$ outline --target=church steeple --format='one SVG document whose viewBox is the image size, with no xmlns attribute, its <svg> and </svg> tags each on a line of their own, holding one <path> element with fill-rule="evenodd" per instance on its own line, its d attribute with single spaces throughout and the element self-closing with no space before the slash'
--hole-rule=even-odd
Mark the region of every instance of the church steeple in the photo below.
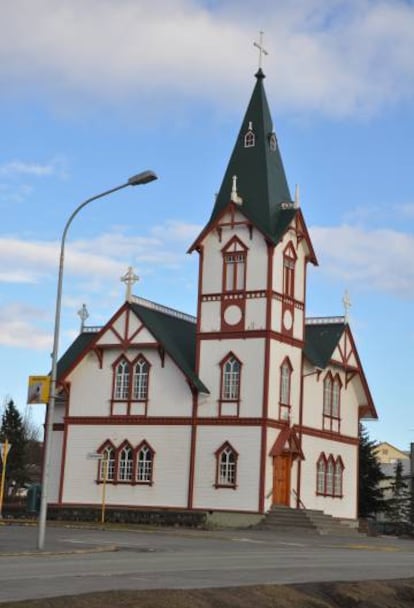
<svg viewBox="0 0 414 608">
<path fill-rule="evenodd" d="M 232 199 L 233 179 L 237 175 L 237 192 L 241 200 L 239 204 L 242 212 L 249 219 L 273 242 L 277 242 L 296 213 L 287 182 L 276 135 L 273 130 L 273 125 L 263 83 L 265 76 L 260 67 L 255 76 L 257 80 L 238 136 L 208 224 L 211 224 Z"/>
</svg>

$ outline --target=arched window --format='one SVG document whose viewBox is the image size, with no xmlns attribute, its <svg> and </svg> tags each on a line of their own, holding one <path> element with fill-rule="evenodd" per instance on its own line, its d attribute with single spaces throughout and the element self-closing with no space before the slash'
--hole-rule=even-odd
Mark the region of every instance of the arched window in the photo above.
<svg viewBox="0 0 414 608">
<path fill-rule="evenodd" d="M 148 384 L 149 368 L 149 364 L 144 357 L 140 356 L 134 365 L 133 370 L 133 394 L 132 398 L 135 400 L 145 401 L 148 397 Z"/>
<path fill-rule="evenodd" d="M 248 129 L 244 137 L 244 146 L 245 148 L 254 147 L 255 145 L 255 135 L 253 131 L 252 123 L 250 120 L 248 124 Z"/>
<path fill-rule="evenodd" d="M 316 467 L 316 491 L 318 495 L 337 498 L 343 498 L 343 475 L 344 467 L 343 462 L 340 456 L 335 459 L 331 453 L 328 458 L 327 458 L 323 452 L 319 457 Z"/>
<path fill-rule="evenodd" d="M 283 254 L 283 294 L 291 298 L 294 298 L 295 292 L 295 268 L 297 256 L 294 248 L 291 242 L 286 247 Z"/>
<path fill-rule="evenodd" d="M 115 379 L 115 383 L 114 398 L 117 400 L 127 400 L 129 396 L 130 369 L 130 365 L 125 359 L 121 359 L 116 367 Z"/>
<path fill-rule="evenodd" d="M 240 389 L 241 362 L 231 353 L 222 363 L 222 377 L 221 400 L 226 401 L 239 401 Z"/>
<path fill-rule="evenodd" d="M 246 268 L 247 248 L 238 238 L 233 237 L 222 250 L 223 256 L 223 291 L 243 291 L 246 286 Z"/>
<path fill-rule="evenodd" d="M 288 420 L 290 416 L 291 402 L 291 383 L 292 365 L 287 357 L 283 362 L 280 368 L 280 384 L 279 407 L 279 416 L 281 420 Z"/>
<path fill-rule="evenodd" d="M 331 454 L 328 459 L 326 470 L 326 475 L 325 494 L 330 496 L 334 496 L 334 483 L 335 463 Z"/>
<path fill-rule="evenodd" d="M 326 468 L 326 459 L 324 454 L 321 454 L 317 463 L 317 494 L 325 495 L 326 491 L 325 490 Z"/>
<path fill-rule="evenodd" d="M 335 497 L 343 497 L 343 476 L 344 466 L 342 460 L 340 456 L 338 456 L 335 462 L 334 485 L 334 489 L 333 493 Z"/>
<path fill-rule="evenodd" d="M 323 388 L 324 392 L 323 401 L 323 412 L 325 416 L 331 416 L 332 408 L 332 379 L 330 374 L 324 379 Z"/>
<path fill-rule="evenodd" d="M 102 482 L 104 481 L 109 482 L 113 482 L 115 479 L 115 455 L 116 453 L 115 448 L 112 443 L 108 440 L 96 451 L 100 456 L 98 470 L 98 481 Z"/>
<path fill-rule="evenodd" d="M 128 481 L 132 481 L 133 459 L 133 452 L 132 448 L 129 444 L 125 444 L 124 446 L 120 448 L 118 456 L 118 481 L 123 482 Z"/>
<path fill-rule="evenodd" d="M 139 483 L 152 483 L 153 473 L 153 465 L 154 453 L 150 446 L 145 442 L 140 445 L 137 451 L 136 462 L 136 481 Z"/>
<path fill-rule="evenodd" d="M 234 450 L 230 444 L 226 442 L 216 453 L 217 464 L 216 473 L 216 487 L 236 487 L 237 473 L 237 467 L 238 453 Z"/>
<path fill-rule="evenodd" d="M 338 373 L 333 379 L 331 372 L 328 373 L 324 380 L 323 389 L 323 429 L 335 432 L 340 432 L 340 399 L 342 383 Z"/>
</svg>

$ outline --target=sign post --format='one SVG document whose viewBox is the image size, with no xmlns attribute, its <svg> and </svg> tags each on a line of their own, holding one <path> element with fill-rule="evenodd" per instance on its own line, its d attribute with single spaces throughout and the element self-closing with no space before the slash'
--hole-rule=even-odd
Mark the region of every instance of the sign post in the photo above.
<svg viewBox="0 0 414 608">
<path fill-rule="evenodd" d="M 106 497 L 106 486 L 108 471 L 108 460 L 107 455 L 104 456 L 103 454 L 91 452 L 92 453 L 88 453 L 88 459 L 100 461 L 100 477 L 102 481 L 102 488 L 101 511 L 101 524 L 104 525 L 105 521 Z"/>
<path fill-rule="evenodd" d="M 11 448 L 11 444 L 9 443 L 7 437 L 4 443 L 0 443 L 0 454 L 2 462 L 2 471 L 0 485 L 0 519 L 2 519 L 2 510 L 4 494 L 4 490 L 6 471 L 7 460 L 8 454 Z"/>
</svg>

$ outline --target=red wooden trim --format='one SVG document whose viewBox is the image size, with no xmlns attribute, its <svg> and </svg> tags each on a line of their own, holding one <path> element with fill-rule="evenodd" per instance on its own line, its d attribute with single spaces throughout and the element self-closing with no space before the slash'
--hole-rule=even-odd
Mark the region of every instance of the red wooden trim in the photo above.
<svg viewBox="0 0 414 608">
<path fill-rule="evenodd" d="M 312 427 L 302 426 L 301 428 L 304 435 L 316 437 L 333 441 L 340 443 L 354 445 L 359 445 L 359 438 L 345 435 L 338 433 L 325 430 L 310 428 Z"/>
<path fill-rule="evenodd" d="M 229 331 L 213 332 L 200 332 L 197 337 L 201 340 L 214 340 L 235 339 L 260 338 L 269 339 L 295 346 L 299 348 L 303 348 L 304 344 L 303 340 L 300 340 L 290 336 L 270 330 L 244 330 L 246 331 L 234 332 Z"/>
<path fill-rule="evenodd" d="M 53 427 L 53 431 L 63 431 L 65 430 L 65 426 L 64 423 L 54 423 L 52 429 Z"/>
<path fill-rule="evenodd" d="M 268 417 L 269 405 L 270 361 L 272 313 L 272 300 L 270 296 L 273 283 L 273 267 L 275 246 L 266 240 L 267 252 L 267 269 L 266 288 L 267 292 L 266 311 L 266 336 L 264 348 L 264 367 L 263 390 L 262 421 L 261 428 L 261 443 L 259 488 L 258 505 L 259 512 L 263 513 L 265 509 L 265 486 L 267 450 L 267 427 L 266 422 Z"/>
</svg>

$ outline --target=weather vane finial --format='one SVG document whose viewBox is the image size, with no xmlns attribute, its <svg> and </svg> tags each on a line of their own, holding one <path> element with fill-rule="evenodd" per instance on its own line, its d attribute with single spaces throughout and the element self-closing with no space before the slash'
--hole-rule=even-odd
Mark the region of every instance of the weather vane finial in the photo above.
<svg viewBox="0 0 414 608">
<path fill-rule="evenodd" d="M 87 308 L 85 304 L 82 304 L 82 305 L 81 309 L 77 313 L 81 320 L 80 332 L 82 333 L 84 329 L 85 323 L 85 322 L 89 316 L 89 314 Z"/>
<path fill-rule="evenodd" d="M 262 67 L 262 59 L 263 55 L 268 55 L 268 52 L 264 49 L 263 44 L 263 31 L 259 31 L 259 42 L 253 42 L 254 46 L 259 49 L 259 69 L 263 68 Z"/>
</svg>

